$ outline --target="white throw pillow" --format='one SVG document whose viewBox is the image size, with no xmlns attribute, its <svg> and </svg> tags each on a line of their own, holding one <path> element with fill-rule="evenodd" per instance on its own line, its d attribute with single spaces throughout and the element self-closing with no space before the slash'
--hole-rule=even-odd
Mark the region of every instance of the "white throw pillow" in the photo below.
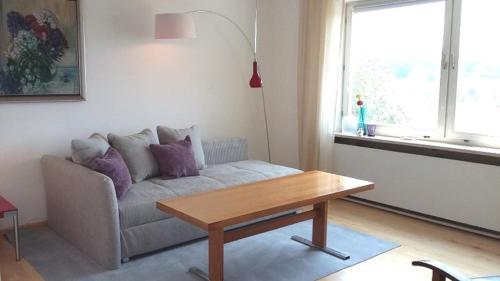
<svg viewBox="0 0 500 281">
<path fill-rule="evenodd" d="M 158 165 L 152 153 L 149 148 L 151 144 L 157 144 L 156 140 L 153 133 L 150 129 L 146 129 L 139 133 L 128 136 L 120 136 L 113 134 L 108 134 L 108 138 L 110 145 L 120 153 L 128 167 L 131 177 L 134 183 L 140 182 L 148 178 L 160 175 Z"/>
<path fill-rule="evenodd" d="M 178 141 L 183 140 L 189 135 L 191 139 L 194 154 L 198 170 L 206 168 L 205 159 L 200 133 L 198 127 L 195 125 L 191 127 L 183 129 L 174 129 L 164 126 L 157 126 L 157 131 L 158 137 L 160 144 L 167 144 Z"/>
<path fill-rule="evenodd" d="M 73 162 L 84 166 L 89 167 L 89 165 L 95 158 L 103 156 L 109 148 L 110 146 L 106 138 L 99 134 L 96 133 L 91 135 L 88 139 L 80 139 L 72 140 L 71 145 L 71 150 L 72 154 L 71 157 Z"/>
</svg>

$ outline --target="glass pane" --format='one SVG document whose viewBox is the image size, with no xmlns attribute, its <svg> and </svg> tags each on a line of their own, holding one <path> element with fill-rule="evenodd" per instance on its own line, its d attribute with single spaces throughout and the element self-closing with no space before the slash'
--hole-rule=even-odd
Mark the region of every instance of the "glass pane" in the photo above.
<svg viewBox="0 0 500 281">
<path fill-rule="evenodd" d="M 358 111 L 355 101 L 357 95 L 366 96 L 367 121 L 371 123 L 427 130 L 435 130 L 438 126 L 438 119 L 440 88 L 441 59 L 444 31 L 445 7 L 444 1 L 427 3 L 388 7 L 377 9 L 355 11 L 352 16 L 349 75 L 349 108 L 354 112 Z"/>
<path fill-rule="evenodd" d="M 495 136 L 500 136 L 500 127 L 499 123 L 500 117 L 500 39 L 498 35 L 500 5 L 500 0 L 463 0 L 460 33 L 460 56 L 458 70 L 455 122 L 455 131 Z"/>
</svg>

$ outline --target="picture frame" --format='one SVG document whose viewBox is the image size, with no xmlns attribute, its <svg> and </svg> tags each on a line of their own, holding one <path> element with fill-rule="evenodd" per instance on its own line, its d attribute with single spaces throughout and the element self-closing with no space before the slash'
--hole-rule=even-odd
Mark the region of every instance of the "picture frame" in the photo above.
<svg viewBox="0 0 500 281">
<path fill-rule="evenodd" d="M 0 103 L 17 102 L 40 102 L 85 101 L 85 77 L 82 20 L 80 10 L 80 0 L 0 0 Z"/>
</svg>

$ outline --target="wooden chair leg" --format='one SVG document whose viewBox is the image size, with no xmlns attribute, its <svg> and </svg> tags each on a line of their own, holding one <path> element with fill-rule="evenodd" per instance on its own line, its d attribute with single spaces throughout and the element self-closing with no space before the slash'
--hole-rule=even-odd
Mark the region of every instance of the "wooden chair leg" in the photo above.
<svg viewBox="0 0 500 281">
<path fill-rule="evenodd" d="M 432 270 L 432 281 L 444 281 L 448 278 L 452 281 L 473 281 L 463 274 L 456 270 L 439 262 L 435 261 L 421 260 L 423 261 L 413 261 L 411 265 L 424 267 Z"/>
<path fill-rule="evenodd" d="M 433 281 L 446 281 L 446 277 L 443 275 L 442 275 L 440 271 L 434 270 L 433 269 L 432 280 Z"/>
</svg>

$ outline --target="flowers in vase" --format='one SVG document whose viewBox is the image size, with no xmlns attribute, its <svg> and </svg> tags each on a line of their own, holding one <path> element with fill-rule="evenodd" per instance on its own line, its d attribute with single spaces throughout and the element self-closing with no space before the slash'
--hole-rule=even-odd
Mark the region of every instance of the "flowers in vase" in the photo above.
<svg viewBox="0 0 500 281">
<path fill-rule="evenodd" d="M 356 95 L 357 102 L 356 103 L 359 109 L 358 122 L 358 130 L 357 132 L 359 136 L 367 135 L 366 116 L 366 111 L 362 97 L 364 96 L 360 95 Z"/>
<path fill-rule="evenodd" d="M 58 22 L 57 17 L 49 10 L 45 9 L 37 13 L 24 16 L 18 12 L 12 11 L 7 14 L 7 26 L 10 36 L 10 43 L 5 54 L 7 61 L 4 69 L 0 70 L 0 90 L 8 94 L 20 94 L 31 91 L 29 89 L 41 88 L 55 77 L 56 71 L 56 62 L 60 61 L 68 47 L 68 43 L 63 33 L 58 27 Z"/>
</svg>

